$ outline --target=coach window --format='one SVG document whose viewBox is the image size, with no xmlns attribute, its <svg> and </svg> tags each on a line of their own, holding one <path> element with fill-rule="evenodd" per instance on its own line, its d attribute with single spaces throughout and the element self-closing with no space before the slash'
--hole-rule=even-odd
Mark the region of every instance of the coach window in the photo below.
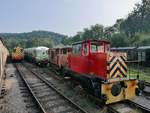
<svg viewBox="0 0 150 113">
<path fill-rule="evenodd" d="M 65 47 L 63 50 L 63 54 L 67 54 L 67 49 Z"/>
<path fill-rule="evenodd" d="M 55 54 L 53 50 L 51 52 L 51 59 L 54 59 Z"/>
<path fill-rule="evenodd" d="M 63 50 L 64 52 L 63 47 L 61 50 L 60 48 L 60 53 L 58 54 L 63 54 Z"/>
<path fill-rule="evenodd" d="M 32 57 L 33 56 L 37 56 L 38 55 L 38 51 L 34 50 L 33 53 L 31 52 Z"/>
<path fill-rule="evenodd" d="M 60 49 L 56 49 L 56 54 L 59 54 L 60 50 L 59 52 Z"/>
<path fill-rule="evenodd" d="M 46 54 L 49 54 L 49 52 L 50 51 L 46 50 Z"/>
<path fill-rule="evenodd" d="M 71 47 L 70 49 L 69 47 L 67 50 L 68 53 L 72 51 Z"/>
<path fill-rule="evenodd" d="M 81 54 L 81 50 L 82 46 L 81 44 L 75 44 L 77 45 L 73 45 L 73 53 L 76 54 Z"/>
<path fill-rule="evenodd" d="M 16 52 L 16 49 L 13 49 L 13 52 Z"/>
</svg>

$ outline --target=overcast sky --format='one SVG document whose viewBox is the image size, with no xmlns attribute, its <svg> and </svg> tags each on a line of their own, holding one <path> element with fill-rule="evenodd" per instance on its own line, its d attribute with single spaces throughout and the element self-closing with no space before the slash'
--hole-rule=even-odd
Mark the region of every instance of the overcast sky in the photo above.
<svg viewBox="0 0 150 113">
<path fill-rule="evenodd" d="M 118 18 L 123 18 L 127 17 L 128 13 L 132 11 L 135 3 L 142 1 L 140 0 L 0 0 L 0 32 L 26 32 L 34 30 L 45 30 L 52 31 L 68 35 L 75 35 L 77 31 L 82 31 L 84 27 L 89 27 L 90 25 L 99 24 L 103 24 L 104 26 L 108 26 L 113 25 Z"/>
</svg>

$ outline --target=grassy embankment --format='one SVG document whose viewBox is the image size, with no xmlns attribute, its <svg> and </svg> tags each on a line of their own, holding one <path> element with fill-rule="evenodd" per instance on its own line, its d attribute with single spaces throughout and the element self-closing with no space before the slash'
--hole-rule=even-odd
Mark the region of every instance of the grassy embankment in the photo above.
<svg viewBox="0 0 150 113">
<path fill-rule="evenodd" d="M 137 76 L 139 72 L 139 79 L 141 80 L 145 80 L 146 82 L 150 82 L 150 67 L 143 67 L 139 66 L 141 67 L 135 66 L 128 66 L 128 75 L 131 77 L 137 77 Z"/>
</svg>

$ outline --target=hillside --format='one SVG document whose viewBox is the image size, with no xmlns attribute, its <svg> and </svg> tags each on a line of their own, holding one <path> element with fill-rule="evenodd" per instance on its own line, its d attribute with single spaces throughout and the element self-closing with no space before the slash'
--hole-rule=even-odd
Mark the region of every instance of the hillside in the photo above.
<svg viewBox="0 0 150 113">
<path fill-rule="evenodd" d="M 61 43 L 61 42 L 66 36 L 61 34 L 47 31 L 31 31 L 33 32 L 19 33 L 0 33 L 0 36 L 3 37 L 4 40 L 10 50 L 12 50 L 10 49 L 18 45 L 24 47 L 22 48 L 30 47 L 39 46 L 43 46 L 52 47 L 60 43 Z"/>
</svg>

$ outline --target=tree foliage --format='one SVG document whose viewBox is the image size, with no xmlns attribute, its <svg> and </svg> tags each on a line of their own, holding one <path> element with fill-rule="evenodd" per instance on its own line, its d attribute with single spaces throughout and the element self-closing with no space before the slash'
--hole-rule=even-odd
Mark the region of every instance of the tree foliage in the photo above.
<svg viewBox="0 0 150 113">
<path fill-rule="evenodd" d="M 93 25 L 89 28 L 84 28 L 84 31 L 82 32 L 78 32 L 75 36 L 66 38 L 63 38 L 65 39 L 61 42 L 66 45 L 66 44 L 70 44 L 74 42 L 85 40 L 90 39 L 100 39 L 104 38 L 104 27 L 102 25 L 96 24 L 97 25 Z"/>
<path fill-rule="evenodd" d="M 119 33 L 118 34 L 114 34 L 111 39 L 111 42 L 112 46 L 117 47 L 124 47 L 128 46 L 128 45 L 130 42 L 129 38 L 125 35 L 127 34 Z"/>
<path fill-rule="evenodd" d="M 129 14 L 128 18 L 125 19 L 123 23 L 122 21 L 121 27 L 121 30 L 127 34 L 127 35 L 132 37 L 133 36 L 137 33 L 142 32 L 150 32 L 150 0 L 142 0 L 142 2 L 140 5 L 139 3 L 135 5 L 135 7 L 133 11 Z"/>
<path fill-rule="evenodd" d="M 3 37 L 4 40 L 6 44 L 10 51 L 11 50 L 13 50 L 11 49 L 19 45 L 20 46 L 24 48 L 34 47 L 39 46 L 43 46 L 52 47 L 58 44 L 62 41 L 65 36 L 57 33 L 45 31 L 32 31 L 34 32 L 24 33 L 1 33 L 0 36 Z"/>
<path fill-rule="evenodd" d="M 150 43 L 149 35 L 150 33 L 150 0 L 142 0 L 142 3 L 139 3 L 135 4 L 134 10 L 130 13 L 129 14 L 127 18 L 123 19 L 117 19 L 115 24 L 112 26 L 105 27 L 102 25 L 98 25 L 100 24 L 93 25 L 89 28 L 84 28 L 84 29 L 81 35 L 78 35 L 78 34 L 72 37 L 64 39 L 64 43 L 65 42 L 67 42 L 67 44 L 71 43 L 75 41 L 85 40 L 90 39 L 107 39 L 111 41 L 113 47 L 130 46 L 136 46 L 149 45 Z"/>
</svg>

